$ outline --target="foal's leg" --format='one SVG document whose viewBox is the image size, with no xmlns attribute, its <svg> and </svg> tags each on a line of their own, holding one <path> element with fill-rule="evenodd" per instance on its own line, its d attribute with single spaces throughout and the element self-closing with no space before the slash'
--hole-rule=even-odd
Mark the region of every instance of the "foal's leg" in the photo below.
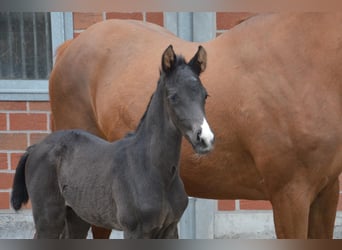
<svg viewBox="0 0 342 250">
<path fill-rule="evenodd" d="M 87 238 L 87 236 L 90 226 L 90 224 L 85 221 L 78 216 L 71 207 L 67 206 L 66 209 L 66 226 L 65 231 L 63 234 L 63 238 L 76 239 L 83 239 Z"/>
<path fill-rule="evenodd" d="M 143 239 L 150 238 L 150 237 L 145 235 L 142 229 L 142 225 L 139 224 L 134 230 L 130 230 L 124 229 L 123 232 L 124 239 Z"/>
<path fill-rule="evenodd" d="M 338 178 L 320 192 L 312 204 L 310 209 L 309 224 L 309 238 L 332 238 L 333 236 L 334 225 L 336 214 L 336 210 L 339 197 L 339 182 Z"/>
<path fill-rule="evenodd" d="M 33 215 L 35 224 L 36 232 L 34 237 L 37 239 L 59 239 L 63 231 L 65 224 L 65 214 L 64 203 L 59 204 L 55 204 L 49 207 L 41 207 L 33 209 Z"/>
<path fill-rule="evenodd" d="M 152 239 L 157 238 L 158 231 L 157 229 L 153 230 L 154 229 L 149 230 L 143 229 L 144 227 L 143 223 L 141 223 L 137 225 L 135 229 L 131 230 L 132 229 L 124 229 L 124 239 Z"/>
<path fill-rule="evenodd" d="M 142 225 L 138 225 L 135 230 L 124 230 L 124 238 L 127 239 L 178 239 L 178 232 L 177 223 L 174 223 L 165 228 L 161 229 L 162 230 L 157 229 L 151 230 L 147 232 L 144 232 L 142 228 L 144 227 Z"/>
<path fill-rule="evenodd" d="M 278 238 L 293 238 L 306 239 L 308 235 L 308 219 L 309 215 L 310 201 L 308 195 L 303 191 L 302 187 L 293 186 L 293 187 L 284 189 L 273 195 L 271 201 L 273 208 L 274 220 L 276 232 Z"/>
<path fill-rule="evenodd" d="M 160 233 L 158 233 L 157 237 L 154 238 L 165 239 L 177 239 L 179 238 L 178 233 L 177 223 L 173 223 L 167 227 L 163 229 L 162 229 Z"/>
</svg>

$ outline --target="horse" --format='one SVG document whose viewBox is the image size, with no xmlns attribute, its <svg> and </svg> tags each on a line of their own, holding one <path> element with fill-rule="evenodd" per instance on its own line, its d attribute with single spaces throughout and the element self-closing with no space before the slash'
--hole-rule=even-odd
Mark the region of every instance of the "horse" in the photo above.
<svg viewBox="0 0 342 250">
<path fill-rule="evenodd" d="M 182 56 L 176 56 L 171 44 L 163 53 L 160 76 L 156 89 L 136 130 L 120 140 L 109 142 L 83 130 L 63 130 L 54 132 L 39 143 L 29 147 L 19 162 L 15 174 L 11 202 L 14 209 L 18 210 L 30 197 L 36 231 L 36 238 L 86 238 L 91 224 L 106 228 L 122 230 L 126 239 L 154 238 L 178 238 L 177 224 L 187 206 L 188 198 L 179 175 L 179 164 L 182 135 L 192 146 L 194 151 L 201 156 L 213 150 L 214 135 L 207 122 L 204 109 L 207 92 L 198 76 L 206 68 L 206 50 L 201 46 L 188 64 Z"/>
<path fill-rule="evenodd" d="M 180 174 L 188 195 L 201 198 L 224 199 L 268 200 L 272 205 L 276 236 L 280 238 L 332 238 L 339 194 L 339 175 L 342 170 L 342 48 L 342 13 L 274 13 L 257 15 L 246 20 L 212 40 L 203 43 L 208 54 L 208 68 L 201 76 L 210 95 L 206 108 L 216 138 L 214 151 L 205 157 L 193 157 L 190 145 L 185 141 L 182 146 Z M 147 95 L 153 87 L 150 83 L 155 80 L 154 70 L 159 61 L 158 54 L 166 45 L 170 43 L 185 56 L 196 50 L 198 43 L 182 40 L 158 25 L 130 20 L 108 20 L 93 25 L 77 37 L 64 43 L 57 52 L 56 61 L 49 80 L 50 101 L 54 130 L 70 128 L 82 128 L 109 141 L 115 140 L 133 128 L 139 121 L 138 115 L 148 101 Z M 99 238 L 108 236 L 109 231 L 99 231 L 95 228 L 93 235 Z M 145 65 L 143 71 L 137 71 L 141 66 L 141 60 Z"/>
</svg>

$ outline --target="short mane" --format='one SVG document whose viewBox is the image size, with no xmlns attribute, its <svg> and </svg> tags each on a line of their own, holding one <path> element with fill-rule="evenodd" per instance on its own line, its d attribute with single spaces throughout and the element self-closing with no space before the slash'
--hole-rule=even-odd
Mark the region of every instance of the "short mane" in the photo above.
<svg viewBox="0 0 342 250">
<path fill-rule="evenodd" d="M 145 111 L 139 122 L 139 123 L 135 131 L 134 131 L 127 133 L 125 137 L 129 137 L 135 135 L 135 134 L 139 129 L 145 118 L 148 110 L 150 106 L 152 99 L 154 95 L 154 93 L 153 93 L 150 98 L 149 102 Z M 179 67 L 181 65 L 187 64 L 186 60 L 185 59 L 182 55 L 177 55 L 176 57 L 176 61 L 174 67 Z M 160 75 L 164 74 L 163 73 L 161 69 L 160 70 Z M 160 78 L 158 81 L 158 86 L 160 82 Z"/>
<path fill-rule="evenodd" d="M 125 136 L 125 137 L 129 137 L 135 135 L 137 131 L 138 131 L 146 116 L 148 110 L 150 106 L 152 99 L 154 95 L 154 93 L 153 93 L 150 98 L 149 102 L 145 111 L 139 122 L 139 123 L 136 129 L 135 130 L 135 131 L 128 132 Z"/>
</svg>

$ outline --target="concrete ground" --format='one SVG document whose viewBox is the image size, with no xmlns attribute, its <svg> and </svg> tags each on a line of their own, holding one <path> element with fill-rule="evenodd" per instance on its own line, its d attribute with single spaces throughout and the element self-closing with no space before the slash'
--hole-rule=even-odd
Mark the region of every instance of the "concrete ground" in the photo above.
<svg viewBox="0 0 342 250">
<path fill-rule="evenodd" d="M 215 213 L 212 226 L 208 225 L 207 227 L 213 227 L 213 233 L 210 233 L 208 237 L 195 237 L 198 238 L 207 238 L 230 239 L 270 239 L 275 238 L 274 228 L 273 224 L 272 213 L 267 211 L 267 212 L 260 211 L 256 212 L 246 211 L 240 211 L 236 212 L 219 212 Z M 21 211 L 18 213 L 13 212 L 13 210 L 0 210 L 0 239 L 31 239 L 34 234 L 34 228 L 32 215 L 30 210 Z M 342 239 L 342 212 L 338 212 L 336 217 L 334 238 L 338 239 Z M 123 232 L 113 231 L 111 235 L 111 239 L 123 239 Z M 185 233 L 180 230 L 180 238 L 187 238 Z M 90 233 L 87 238 L 92 238 Z M 199 227 L 202 225 L 195 225 Z"/>
<path fill-rule="evenodd" d="M 0 239 L 32 239 L 34 234 L 34 226 L 33 221 L 32 214 L 31 210 L 27 210 L 16 213 L 10 210 L 0 211 Z M 117 231 L 113 231 L 111 235 L 111 239 L 122 239 L 123 237 L 122 232 Z M 89 232 L 88 238 L 93 238 Z"/>
</svg>

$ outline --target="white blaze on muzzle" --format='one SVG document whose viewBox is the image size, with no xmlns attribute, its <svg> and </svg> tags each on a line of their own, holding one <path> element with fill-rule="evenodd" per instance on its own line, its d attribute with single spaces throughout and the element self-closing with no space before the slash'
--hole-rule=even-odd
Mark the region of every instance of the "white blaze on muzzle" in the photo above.
<svg viewBox="0 0 342 250">
<path fill-rule="evenodd" d="M 203 140 L 208 147 L 211 148 L 213 145 L 214 139 L 214 135 L 210 128 L 208 123 L 207 122 L 205 118 L 204 117 L 201 127 L 201 132 L 200 136 L 201 140 Z"/>
</svg>

